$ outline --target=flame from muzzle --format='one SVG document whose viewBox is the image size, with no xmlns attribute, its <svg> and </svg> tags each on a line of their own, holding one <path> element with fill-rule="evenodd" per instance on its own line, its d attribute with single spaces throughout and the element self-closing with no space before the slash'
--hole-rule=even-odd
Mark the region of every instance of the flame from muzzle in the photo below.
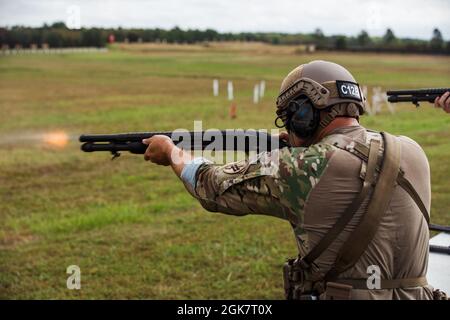
<svg viewBox="0 0 450 320">
<path fill-rule="evenodd" d="M 43 134 L 42 140 L 45 145 L 46 146 L 52 148 L 61 149 L 67 146 L 68 142 L 69 142 L 69 138 L 68 134 L 62 131 L 58 131 L 60 132 L 54 132 Z"/>
<path fill-rule="evenodd" d="M 70 142 L 76 139 L 77 135 L 71 134 L 61 130 L 56 131 L 52 131 L 45 133 L 37 133 L 33 132 L 23 133 L 11 133 L 6 135 L 0 134 L 0 148 L 4 145 L 11 147 L 12 146 L 18 146 L 22 147 L 25 145 L 30 145 L 52 149 L 62 149 L 68 146 Z"/>
</svg>

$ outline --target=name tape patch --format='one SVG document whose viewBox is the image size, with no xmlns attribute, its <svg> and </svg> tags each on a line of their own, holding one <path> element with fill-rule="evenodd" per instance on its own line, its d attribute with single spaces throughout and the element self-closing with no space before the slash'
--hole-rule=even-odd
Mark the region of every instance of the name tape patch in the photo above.
<svg viewBox="0 0 450 320">
<path fill-rule="evenodd" d="M 342 98 L 354 99 L 355 100 L 362 101 L 361 95 L 358 84 L 352 82 L 344 81 L 336 81 L 336 83 L 339 95 Z"/>
</svg>

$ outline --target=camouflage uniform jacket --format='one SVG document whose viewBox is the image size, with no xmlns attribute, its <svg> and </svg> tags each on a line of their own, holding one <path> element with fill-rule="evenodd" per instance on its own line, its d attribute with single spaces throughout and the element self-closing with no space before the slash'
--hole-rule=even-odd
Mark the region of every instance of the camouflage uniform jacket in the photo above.
<svg viewBox="0 0 450 320">
<path fill-rule="evenodd" d="M 319 241 L 333 225 L 362 188 L 361 169 L 363 162 L 352 154 L 329 143 L 335 135 L 343 135 L 366 142 L 366 130 L 360 126 L 353 126 L 334 130 L 321 141 L 307 148 L 287 148 L 259 154 L 254 160 L 246 160 L 221 166 L 210 164 L 202 164 L 196 172 L 195 187 L 190 187 L 185 183 L 190 193 L 196 198 L 206 210 L 234 215 L 261 214 L 273 216 L 289 221 L 293 227 L 300 252 L 303 255 Z M 378 265 L 381 271 L 381 277 L 386 279 L 416 277 L 425 275 L 428 261 L 428 227 L 420 211 L 406 192 L 397 185 L 387 213 L 384 217 L 373 241 L 354 267 L 341 274 L 341 278 L 367 278 L 367 266 Z M 428 161 L 422 149 L 412 139 L 400 137 L 402 152 L 401 166 L 406 176 L 416 189 L 429 211 L 430 205 L 430 177 Z M 432 295 L 432 286 L 405 289 L 367 290 L 354 290 L 353 296 L 358 299 L 430 299 Z M 336 241 L 315 261 L 324 273 L 330 269 L 342 244 L 354 229 L 366 208 L 368 201 L 366 200 Z"/>
</svg>

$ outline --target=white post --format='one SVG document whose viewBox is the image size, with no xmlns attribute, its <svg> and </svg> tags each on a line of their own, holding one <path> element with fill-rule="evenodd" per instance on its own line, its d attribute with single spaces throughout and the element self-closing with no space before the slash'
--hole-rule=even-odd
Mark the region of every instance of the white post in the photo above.
<svg viewBox="0 0 450 320">
<path fill-rule="evenodd" d="M 261 98 L 261 100 L 264 96 L 265 90 L 265 86 L 266 84 L 264 80 L 262 80 L 259 85 L 259 98 Z"/>
<path fill-rule="evenodd" d="M 395 109 L 394 105 L 392 104 L 388 101 L 388 97 L 385 91 L 384 93 L 383 91 L 382 96 L 383 96 L 383 100 L 386 104 L 391 114 L 394 114 L 396 110 Z"/>
<path fill-rule="evenodd" d="M 254 87 L 253 98 L 253 103 L 256 104 L 259 102 L 259 86 L 257 83 Z"/>
<path fill-rule="evenodd" d="M 228 100 L 232 101 L 234 97 L 233 92 L 233 85 L 232 81 L 228 81 L 227 89 L 228 91 Z"/>
<path fill-rule="evenodd" d="M 369 102 L 368 94 L 368 90 L 367 86 L 363 86 L 362 88 L 363 94 L 366 99 L 365 106 L 366 106 L 366 110 L 368 114 L 368 115 L 372 115 L 373 114 L 372 111 L 371 106 Z"/>
<path fill-rule="evenodd" d="M 219 83 L 218 79 L 214 79 L 213 82 L 213 94 L 214 96 L 218 96 L 219 92 Z"/>
<path fill-rule="evenodd" d="M 373 88 L 372 103 L 372 110 L 373 114 L 376 114 L 381 112 L 381 104 L 383 101 L 383 97 L 381 91 L 381 87 L 375 87 Z"/>
</svg>

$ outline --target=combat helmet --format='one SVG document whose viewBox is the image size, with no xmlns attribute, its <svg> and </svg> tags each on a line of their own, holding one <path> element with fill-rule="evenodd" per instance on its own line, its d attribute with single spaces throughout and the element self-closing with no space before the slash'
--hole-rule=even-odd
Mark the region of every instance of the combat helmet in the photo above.
<svg viewBox="0 0 450 320">
<path fill-rule="evenodd" d="M 307 125 L 312 127 L 305 131 L 302 127 L 300 132 L 305 132 L 305 136 L 314 131 L 319 130 L 325 127 L 335 118 L 340 116 L 353 117 L 357 119 L 365 112 L 365 98 L 359 85 L 349 71 L 343 67 L 335 63 L 320 60 L 316 60 L 299 66 L 292 70 L 283 81 L 281 86 L 280 93 L 276 101 L 277 107 L 277 117 L 275 122 L 278 127 L 283 127 L 292 128 L 292 118 L 299 119 L 300 127 Z M 308 118 L 308 112 L 294 114 L 306 101 L 312 106 L 311 114 Z M 319 115 L 320 111 L 327 111 L 326 115 L 320 119 Z M 306 114 L 307 121 L 304 120 Z"/>
</svg>

